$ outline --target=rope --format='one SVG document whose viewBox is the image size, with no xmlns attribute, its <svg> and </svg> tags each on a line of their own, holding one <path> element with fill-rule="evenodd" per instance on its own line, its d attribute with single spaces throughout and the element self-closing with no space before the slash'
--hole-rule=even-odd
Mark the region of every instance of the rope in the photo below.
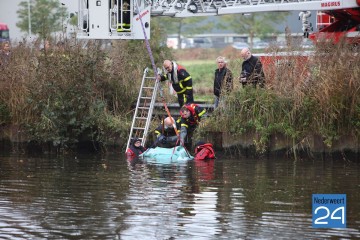
<svg viewBox="0 0 360 240">
<path fill-rule="evenodd" d="M 137 10 L 139 14 L 139 18 L 142 28 L 146 45 L 147 50 L 150 58 L 154 74 L 156 81 L 160 81 L 158 78 L 157 68 L 156 67 L 153 55 L 151 50 L 149 41 L 146 34 L 145 28 L 143 23 L 142 18 L 139 7 L 138 2 L 139 1 L 133 1 L 137 3 L 136 4 Z M 159 84 L 160 92 L 160 96 L 162 100 L 164 107 L 167 113 L 170 118 L 171 122 L 173 126 L 177 136 L 179 136 L 176 125 L 167 106 L 163 93 L 163 88 L 162 90 L 161 84 Z"/>
<path fill-rule="evenodd" d="M 133 1 L 137 3 L 136 4 L 137 10 L 139 14 L 139 18 L 142 28 L 146 45 L 147 50 L 149 54 L 150 59 L 152 64 L 154 75 L 156 81 L 160 81 L 157 76 L 158 76 L 157 70 L 152 52 L 150 46 L 146 33 L 139 7 L 137 1 Z M 161 84 L 159 84 L 160 88 L 160 96 L 162 99 L 163 104 L 166 111 L 174 128 L 174 129 L 179 141 L 179 134 L 175 123 L 168 108 L 164 98 L 162 89 Z M 181 143 L 189 156 L 191 156 L 190 154 L 183 143 Z M 174 147 L 173 153 L 171 157 L 171 159 L 174 153 L 175 149 Z"/>
</svg>

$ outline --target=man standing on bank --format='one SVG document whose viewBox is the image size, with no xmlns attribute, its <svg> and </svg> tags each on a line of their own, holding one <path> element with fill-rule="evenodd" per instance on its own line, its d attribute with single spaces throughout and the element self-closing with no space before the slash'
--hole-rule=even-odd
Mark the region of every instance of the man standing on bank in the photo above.
<svg viewBox="0 0 360 240">
<path fill-rule="evenodd" d="M 244 86 L 251 83 L 255 88 L 258 83 L 260 87 L 264 87 L 265 81 L 265 75 L 263 71 L 262 63 L 261 63 L 260 59 L 252 55 L 251 51 L 247 48 L 243 48 L 245 49 L 242 49 L 240 54 L 243 59 L 242 68 L 240 75 L 240 83 Z"/>
<path fill-rule="evenodd" d="M 216 60 L 218 67 L 215 71 L 214 83 L 214 87 L 213 89 L 215 97 L 214 105 L 214 109 L 218 107 L 220 99 L 221 92 L 223 91 L 223 86 L 228 94 L 233 88 L 233 78 L 231 70 L 226 67 L 227 63 L 225 57 L 219 56 Z"/>
<path fill-rule="evenodd" d="M 165 71 L 164 75 L 160 76 L 161 75 L 158 76 L 159 80 L 163 81 L 168 80 L 170 81 L 174 90 L 176 91 L 178 99 L 178 102 L 181 108 L 184 104 L 185 104 L 194 102 L 193 93 L 192 83 L 192 79 L 190 75 L 183 66 L 179 65 L 175 61 L 165 60 L 163 64 Z"/>
</svg>

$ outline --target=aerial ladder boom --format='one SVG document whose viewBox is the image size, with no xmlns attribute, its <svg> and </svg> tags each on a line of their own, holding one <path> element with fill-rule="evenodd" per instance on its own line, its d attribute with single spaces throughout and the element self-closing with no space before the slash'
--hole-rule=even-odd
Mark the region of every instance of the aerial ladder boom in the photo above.
<svg viewBox="0 0 360 240">
<path fill-rule="evenodd" d="M 301 11 L 326 11 L 346 9 L 359 9 L 360 5 L 360 0 L 79 0 L 79 6 L 78 29 L 77 37 L 87 39 L 144 39 L 141 23 L 139 19 L 141 15 L 145 27 L 146 35 L 150 37 L 150 16 L 190 17 L 197 16 L 211 16 L 231 14 L 241 14 L 262 12 Z"/>
</svg>

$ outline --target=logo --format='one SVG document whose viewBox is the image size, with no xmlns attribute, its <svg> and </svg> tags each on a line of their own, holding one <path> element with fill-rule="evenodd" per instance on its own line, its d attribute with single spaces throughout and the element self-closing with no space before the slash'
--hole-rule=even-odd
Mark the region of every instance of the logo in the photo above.
<svg viewBox="0 0 360 240">
<path fill-rule="evenodd" d="M 149 14 L 149 10 L 144 11 L 146 12 L 141 13 L 139 17 L 136 18 L 136 21 L 139 21 L 141 17 L 142 19 L 145 15 Z"/>
<path fill-rule="evenodd" d="M 321 7 L 337 7 L 341 5 L 340 1 L 333 1 L 331 2 L 325 2 L 321 3 Z"/>
<path fill-rule="evenodd" d="M 346 194 L 312 194 L 312 228 L 346 228 Z"/>
</svg>

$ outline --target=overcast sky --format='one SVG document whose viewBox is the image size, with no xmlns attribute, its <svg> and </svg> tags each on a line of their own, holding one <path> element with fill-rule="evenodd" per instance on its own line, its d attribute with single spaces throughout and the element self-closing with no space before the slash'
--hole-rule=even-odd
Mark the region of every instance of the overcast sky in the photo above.
<svg viewBox="0 0 360 240">
<path fill-rule="evenodd" d="M 7 23 L 10 29 L 10 34 L 11 40 L 16 40 L 16 39 L 20 40 L 28 34 L 22 32 L 15 26 L 18 21 L 18 17 L 16 12 L 17 12 L 20 1 L 28 1 L 26 0 L 0 0 L 0 22 Z M 287 25 L 288 25 L 293 33 L 301 32 L 301 21 L 298 20 L 298 16 L 299 12 L 293 12 L 283 23 L 278 25 L 277 27 L 279 31 L 283 31 Z M 69 13 L 76 12 L 78 11 L 78 0 L 60 0 L 61 3 L 64 3 L 67 8 Z M 310 19 L 314 27 L 315 25 L 315 12 Z"/>
</svg>

